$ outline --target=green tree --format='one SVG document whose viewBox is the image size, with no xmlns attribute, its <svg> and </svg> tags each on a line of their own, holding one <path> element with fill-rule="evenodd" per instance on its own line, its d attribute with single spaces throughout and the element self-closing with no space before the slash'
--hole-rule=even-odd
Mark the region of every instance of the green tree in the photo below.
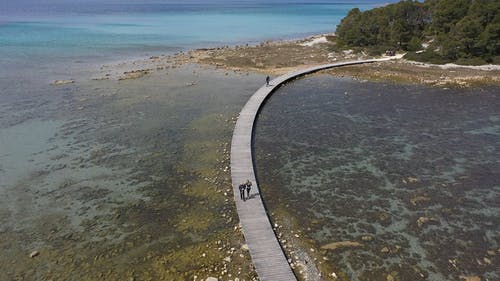
<svg viewBox="0 0 500 281">
<path fill-rule="evenodd" d="M 484 31 L 480 34 L 478 42 L 476 43 L 476 47 L 483 52 L 482 56 L 486 61 L 491 62 L 496 58 L 497 62 L 500 55 L 500 22 L 494 22 L 489 24 L 488 24 Z"/>
<path fill-rule="evenodd" d="M 342 19 L 341 22 L 336 31 L 336 35 L 341 38 L 340 43 L 344 43 L 346 45 L 357 45 L 359 44 L 358 40 L 358 36 L 360 32 L 360 19 L 361 11 L 357 8 L 353 8 L 355 9 L 350 10 L 347 16 Z"/>
<path fill-rule="evenodd" d="M 408 51 L 417 51 L 422 49 L 422 40 L 417 37 L 412 37 L 409 42 L 407 48 Z"/>
<path fill-rule="evenodd" d="M 416 1 L 404 1 L 363 12 L 358 9 L 352 9 L 337 27 L 338 42 L 349 47 L 360 47 L 378 51 L 388 48 L 410 51 L 420 50 L 423 41 L 433 42 L 426 51 L 420 55 L 411 57 L 441 62 L 452 61 L 474 62 L 485 61 L 489 62 L 500 61 L 500 0 L 428 0 L 423 3 Z"/>
<path fill-rule="evenodd" d="M 397 49 L 406 49 L 410 40 L 414 37 L 421 38 L 426 23 L 429 19 L 427 8 L 422 3 L 414 1 L 403 1 L 399 3 L 388 5 L 384 7 L 362 12 L 358 9 L 351 10 L 338 26 L 336 32 L 340 42 L 348 46 L 365 47 L 386 46 Z"/>
<path fill-rule="evenodd" d="M 441 33 L 449 33 L 452 27 L 461 19 L 467 14 L 469 7 L 471 3 L 471 0 L 440 0 L 438 1 L 432 1 L 431 8 L 431 17 L 432 19 L 431 30 L 437 35 Z"/>
</svg>

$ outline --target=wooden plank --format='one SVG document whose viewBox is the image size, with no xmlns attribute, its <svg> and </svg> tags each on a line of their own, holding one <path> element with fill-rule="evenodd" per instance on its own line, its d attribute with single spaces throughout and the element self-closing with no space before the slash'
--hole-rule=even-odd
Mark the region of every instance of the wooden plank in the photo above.
<svg viewBox="0 0 500 281">
<path fill-rule="evenodd" d="M 388 60 L 390 59 L 375 59 L 371 60 L 353 61 L 321 65 L 297 71 L 280 76 L 272 80 L 269 86 L 263 86 L 254 93 L 240 112 L 233 134 L 231 148 L 231 173 L 233 189 L 238 213 L 244 236 L 250 252 L 254 266 L 261 281 L 286 281 L 297 280 L 274 233 L 260 194 L 260 190 L 255 177 L 252 148 L 252 137 L 257 113 L 268 96 L 283 83 L 303 75 L 329 68 Z M 251 199 L 244 201 L 240 200 L 239 185 L 248 179 L 252 182 Z"/>
</svg>

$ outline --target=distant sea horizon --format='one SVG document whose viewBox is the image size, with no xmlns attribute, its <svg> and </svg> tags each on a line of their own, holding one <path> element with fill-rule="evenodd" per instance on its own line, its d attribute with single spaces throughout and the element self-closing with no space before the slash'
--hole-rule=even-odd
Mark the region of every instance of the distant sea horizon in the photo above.
<svg viewBox="0 0 500 281">
<path fill-rule="evenodd" d="M 0 81 L 19 76 L 18 72 L 26 73 L 33 71 L 37 73 L 32 76 L 40 77 L 40 72 L 73 73 L 87 64 L 98 63 L 163 54 L 168 54 L 188 49 L 247 43 L 251 44 L 267 40 L 274 40 L 298 38 L 316 34 L 334 32 L 336 26 L 349 10 L 355 7 L 365 10 L 395 2 L 394 0 L 336 1 L 321 0 L 312 2 L 275 0 L 271 1 L 216 1 L 182 1 L 160 0 L 143 2 L 131 0 L 127 1 L 107 0 L 103 1 L 85 0 L 64 1 L 60 0 L 22 0 L 0 2 L 0 70 Z"/>
</svg>

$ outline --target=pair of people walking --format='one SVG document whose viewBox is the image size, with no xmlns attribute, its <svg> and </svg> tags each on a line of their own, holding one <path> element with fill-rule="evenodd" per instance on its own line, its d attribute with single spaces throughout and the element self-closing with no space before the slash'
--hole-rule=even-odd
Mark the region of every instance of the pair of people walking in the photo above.
<svg viewBox="0 0 500 281">
<path fill-rule="evenodd" d="M 251 181 L 247 179 L 247 181 L 239 185 L 240 197 L 241 200 L 245 201 L 248 199 L 250 199 L 250 190 L 251 192 L 252 183 Z M 247 193 L 247 194 L 246 198 L 245 196 L 245 189 Z"/>
</svg>

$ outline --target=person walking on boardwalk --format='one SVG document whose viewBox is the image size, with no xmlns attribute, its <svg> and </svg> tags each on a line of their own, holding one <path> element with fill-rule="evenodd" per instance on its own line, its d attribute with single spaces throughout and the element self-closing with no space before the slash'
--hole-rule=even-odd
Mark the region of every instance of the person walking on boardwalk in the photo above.
<svg viewBox="0 0 500 281">
<path fill-rule="evenodd" d="M 270 86 L 270 83 L 269 85 L 270 81 L 270 77 L 268 75 L 266 78 L 266 86 Z"/>
<path fill-rule="evenodd" d="M 247 179 L 246 183 L 245 184 L 247 192 L 247 197 L 249 200 L 250 196 L 250 192 L 252 184 L 252 182 L 251 181 Z"/>
<path fill-rule="evenodd" d="M 240 199 L 244 201 L 245 201 L 245 184 L 240 184 L 239 187 L 240 195 Z"/>
</svg>

